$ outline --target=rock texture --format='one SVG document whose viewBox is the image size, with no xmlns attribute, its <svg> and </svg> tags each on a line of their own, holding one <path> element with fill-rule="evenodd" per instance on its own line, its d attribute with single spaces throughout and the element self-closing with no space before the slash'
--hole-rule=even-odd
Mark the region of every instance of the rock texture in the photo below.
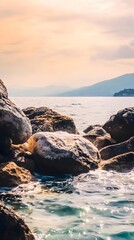
<svg viewBox="0 0 134 240">
<path fill-rule="evenodd" d="M 34 236 L 33 235 L 26 224 L 24 222 L 14 211 L 1 204 L 0 205 L 0 239 L 3 240 L 35 240 Z"/>
<path fill-rule="evenodd" d="M 115 157 L 115 156 L 129 152 L 134 152 L 134 137 L 133 137 L 128 140 L 124 142 L 109 146 L 102 149 L 101 148 L 100 154 L 102 159 L 105 160 Z"/>
<path fill-rule="evenodd" d="M 8 98 L 8 94 L 7 89 L 4 84 L 2 80 L 0 80 L 0 97 L 2 98 L 3 97 Z"/>
<path fill-rule="evenodd" d="M 31 125 L 29 120 L 21 110 L 14 104 L 8 98 L 8 94 L 6 88 L 3 83 L 4 82 L 0 81 L 0 142 L 2 147 L 1 149 L 6 151 L 6 147 L 9 148 L 8 145 L 10 141 L 10 139 L 16 144 L 25 142 L 30 137 L 32 132 Z"/>
<path fill-rule="evenodd" d="M 52 133 L 48 132 L 44 133 L 45 132 L 41 132 L 33 135 L 28 141 L 28 151 L 32 152 L 34 159 L 35 159 L 36 171 L 45 174 L 49 173 L 54 174 L 60 174 L 58 173 L 67 174 L 79 174 L 84 172 L 88 172 L 89 170 L 96 169 L 98 166 L 98 152 L 95 146 L 87 140 L 80 136 L 79 135 L 71 134 L 64 132 L 56 132 Z"/>
<path fill-rule="evenodd" d="M 24 111 L 24 112 L 31 122 L 33 133 L 39 132 L 41 131 L 45 132 L 47 131 L 51 132 L 58 131 L 64 131 L 70 133 L 77 133 L 76 127 L 72 118 L 67 116 L 64 116 L 46 107 L 34 108 L 36 107 L 30 107 L 22 110 Z"/>
<path fill-rule="evenodd" d="M 22 167 L 28 170 L 32 173 L 34 172 L 34 162 L 32 158 L 32 154 L 30 152 L 26 151 L 24 146 L 26 145 L 24 144 L 20 145 L 12 145 L 11 148 L 11 153 L 9 159 L 13 161 L 11 162 L 15 162 L 19 167 Z"/>
<path fill-rule="evenodd" d="M 118 142 L 122 142 L 129 139 L 130 137 L 134 136 L 134 107 L 129 107 L 131 108 L 126 108 L 120 111 L 116 114 L 110 117 L 109 121 L 106 122 L 103 127 L 112 137 L 114 139 Z"/>
<path fill-rule="evenodd" d="M 13 162 L 9 162 L 7 163 L 1 163 L 0 166 L 0 187 L 13 187 L 21 184 L 30 182 L 30 181 L 32 177 L 29 171 L 23 168 L 19 167 Z"/>
<path fill-rule="evenodd" d="M 109 133 L 108 133 L 99 125 L 93 125 L 95 126 L 91 126 L 84 130 L 84 131 L 86 134 L 82 136 L 92 142 L 98 149 L 100 149 L 106 146 L 111 145 L 116 141 L 112 139 Z"/>
<path fill-rule="evenodd" d="M 134 152 L 129 152 L 127 153 L 126 153 L 116 156 L 115 157 L 108 160 L 102 161 L 101 160 L 100 167 L 101 169 L 106 170 L 114 170 L 119 172 L 130 171 L 134 168 Z"/>
</svg>

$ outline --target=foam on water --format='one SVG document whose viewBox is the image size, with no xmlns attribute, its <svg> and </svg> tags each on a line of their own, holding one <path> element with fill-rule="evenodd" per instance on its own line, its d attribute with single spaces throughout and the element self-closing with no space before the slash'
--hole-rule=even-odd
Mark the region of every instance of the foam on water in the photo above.
<svg viewBox="0 0 134 240">
<path fill-rule="evenodd" d="M 68 176 L 38 176 L 38 182 L 32 182 L 28 185 L 20 186 L 14 189 L 7 189 L 7 194 L 4 194 L 1 188 L 1 193 L 0 198 L 8 205 L 15 209 L 25 220 L 34 233 L 38 240 L 127 240 L 134 240 L 134 171 L 127 173 L 119 173 L 96 170 L 76 177 Z M 102 123 L 106 121 L 110 115 L 114 113 L 118 110 L 125 107 L 132 106 L 134 98 L 67 98 L 61 101 L 61 98 L 53 98 L 25 99 L 16 99 L 17 104 L 23 107 L 32 105 L 37 106 L 48 106 L 63 114 L 74 115 L 78 128 L 82 130 L 91 124 Z"/>
</svg>

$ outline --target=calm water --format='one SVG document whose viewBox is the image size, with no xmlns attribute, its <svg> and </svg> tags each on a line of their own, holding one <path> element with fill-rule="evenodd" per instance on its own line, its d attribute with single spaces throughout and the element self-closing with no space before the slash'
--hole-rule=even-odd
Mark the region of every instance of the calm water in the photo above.
<svg viewBox="0 0 134 240">
<path fill-rule="evenodd" d="M 39 180 L 38 182 L 34 182 L 22 188 L 21 186 L 15 189 L 11 190 L 7 196 L 2 198 L 6 204 L 11 205 L 25 220 L 34 233 L 38 240 L 91 240 L 126 240 L 124 239 L 134 240 L 134 171 L 127 173 L 120 173 L 100 171 L 97 170 L 88 174 L 83 174 L 77 177 L 66 176 L 60 177 L 49 176 L 45 177 L 37 176 Z M 22 98 L 12 98 L 21 108 L 31 106 L 47 106 L 63 114 L 72 116 L 79 130 L 82 130 L 91 124 L 103 123 L 108 119 L 110 115 L 115 113 L 122 108 L 132 106 L 134 105 L 134 98 Z M 17 192 L 18 196 L 14 197 Z"/>
</svg>

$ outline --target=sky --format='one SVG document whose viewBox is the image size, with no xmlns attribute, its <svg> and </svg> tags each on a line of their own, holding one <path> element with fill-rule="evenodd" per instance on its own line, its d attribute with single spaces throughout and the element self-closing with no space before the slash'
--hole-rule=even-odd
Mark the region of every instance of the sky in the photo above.
<svg viewBox="0 0 134 240">
<path fill-rule="evenodd" d="M 109 79 L 127 73 L 134 73 L 134 0 L 44 0 L 25 0 L 21 1 L 15 0 L 0 0 L 0 78 L 4 81 L 7 86 L 18 87 L 40 87 L 50 85 L 66 85 L 76 87 L 86 86 L 100 81 Z"/>
</svg>

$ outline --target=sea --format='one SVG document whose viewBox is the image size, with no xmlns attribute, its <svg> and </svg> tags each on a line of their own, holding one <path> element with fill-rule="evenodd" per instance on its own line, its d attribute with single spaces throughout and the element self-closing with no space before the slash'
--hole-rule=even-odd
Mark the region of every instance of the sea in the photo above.
<svg viewBox="0 0 134 240">
<path fill-rule="evenodd" d="M 1 190 L 2 199 L 6 205 L 12 207 L 25 221 L 34 234 L 37 240 L 134 240 L 134 170 L 128 173 L 117 173 L 113 171 L 109 171 L 95 170 L 85 174 L 82 174 L 76 177 L 70 175 L 58 176 L 46 176 L 36 175 L 38 181 L 34 181 L 29 184 L 20 186 L 13 189 L 4 189 L 5 193 Z M 114 114 L 118 111 L 126 107 L 130 107 L 134 106 L 134 97 L 81 97 L 70 98 L 54 97 L 34 98 L 29 97 L 25 98 L 11 98 L 20 108 L 24 108 L 32 106 L 37 107 L 46 106 L 64 115 L 72 116 L 78 129 L 81 134 L 84 129 L 92 124 L 103 124 L 108 120 L 110 116 Z"/>
</svg>

